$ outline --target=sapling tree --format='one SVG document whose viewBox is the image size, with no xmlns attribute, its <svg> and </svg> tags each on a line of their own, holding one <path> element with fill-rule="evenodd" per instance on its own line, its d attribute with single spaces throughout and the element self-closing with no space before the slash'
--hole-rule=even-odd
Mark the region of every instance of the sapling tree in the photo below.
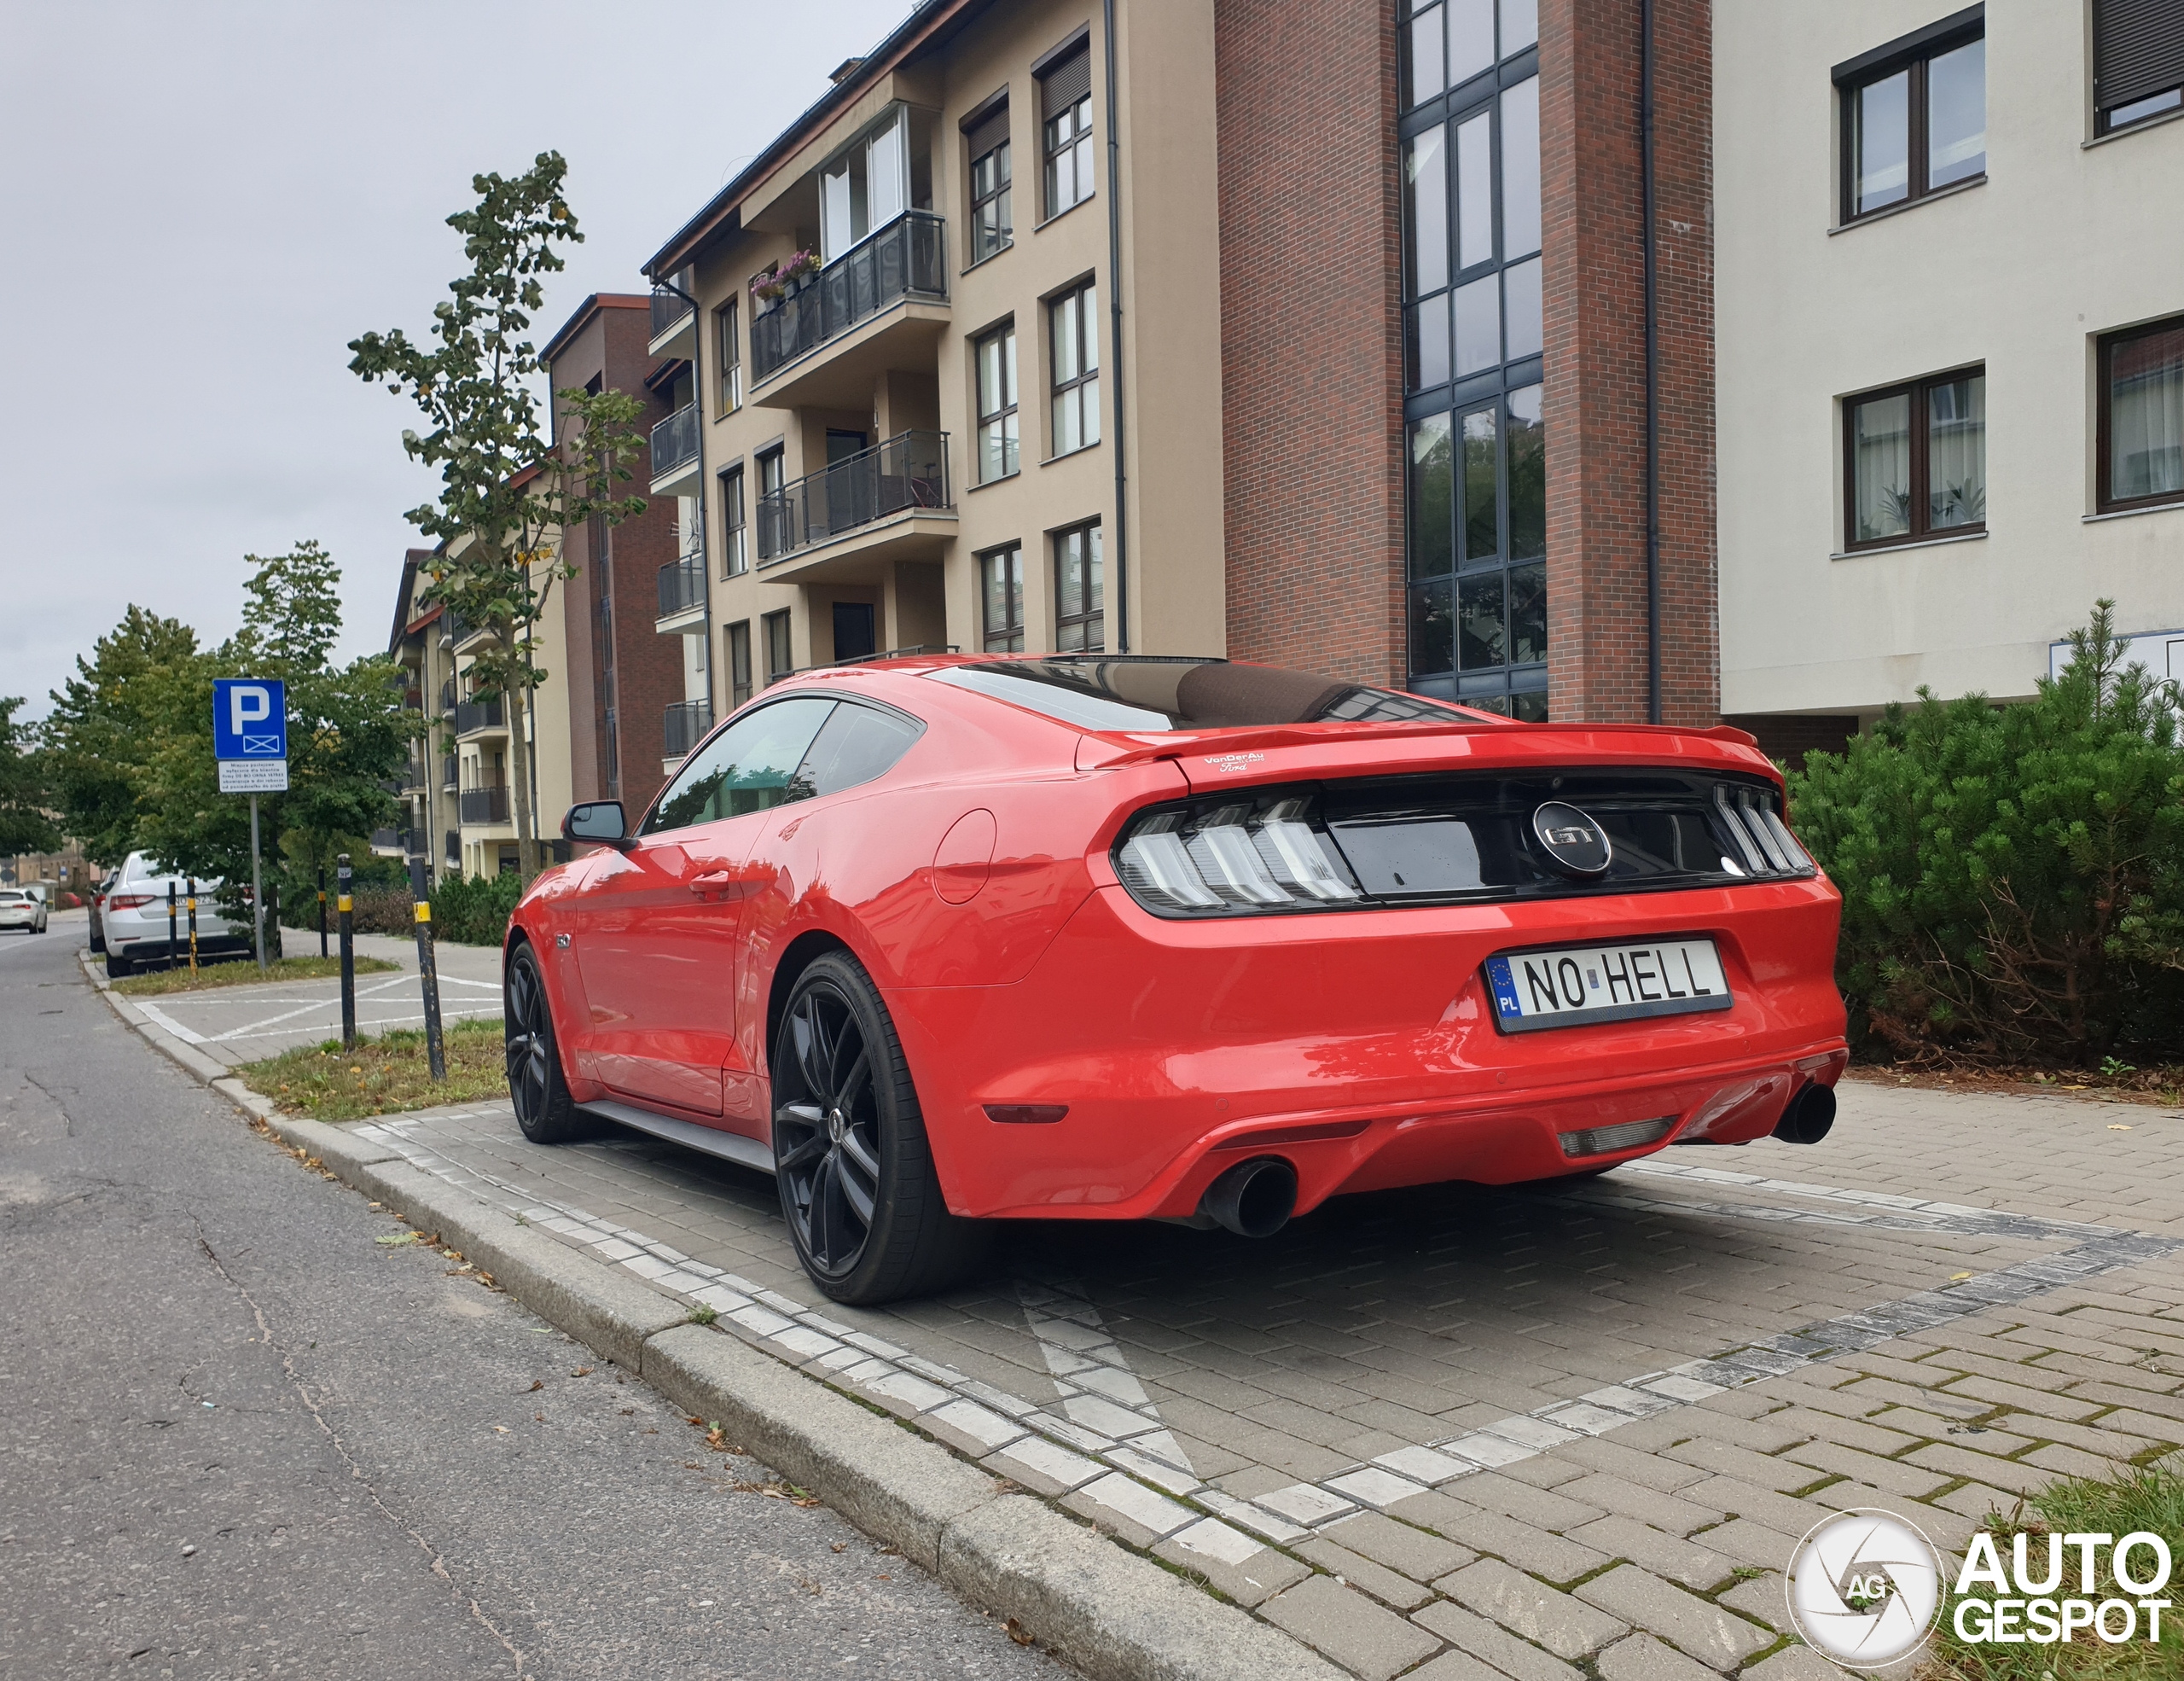
<svg viewBox="0 0 2184 1681">
<path fill-rule="evenodd" d="M 470 269 L 450 282 L 427 341 L 412 340 L 400 328 L 351 340 L 351 371 L 414 401 L 427 424 L 402 433 L 405 451 L 440 473 L 440 497 L 406 517 L 438 544 L 420 600 L 444 607 L 485 638 L 470 660 L 473 692 L 508 701 L 513 812 L 524 880 L 541 868 L 537 814 L 532 810 L 531 752 L 523 716 L 532 693 L 549 674 L 537 662 L 537 632 L 555 584 L 576 575 L 565 556 L 563 532 L 590 520 L 611 526 L 643 510 L 642 497 L 616 492 L 634 476 L 630 462 L 644 441 L 634 428 L 641 404 L 621 392 L 559 391 L 553 422 L 543 420 L 535 385 L 546 367 L 527 335 L 543 297 L 542 277 L 566 266 L 556 247 L 583 239 L 562 190 L 566 166 L 558 153 L 543 152 L 521 176 L 474 175 L 475 206 L 446 218 L 462 238 Z"/>
</svg>

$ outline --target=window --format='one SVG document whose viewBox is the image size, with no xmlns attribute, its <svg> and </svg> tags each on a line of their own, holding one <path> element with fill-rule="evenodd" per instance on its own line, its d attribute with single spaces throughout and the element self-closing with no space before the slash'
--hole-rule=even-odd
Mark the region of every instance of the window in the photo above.
<svg viewBox="0 0 2184 1681">
<path fill-rule="evenodd" d="M 794 696 L 751 712 L 723 729 L 685 761 L 641 827 L 643 835 L 769 810 L 810 792 L 797 783 L 796 774 L 816 736 L 837 704 L 832 697 Z"/>
<path fill-rule="evenodd" d="M 908 109 L 897 104 L 820 172 L 822 259 L 829 264 L 871 234 L 900 218 L 909 207 L 910 193 Z"/>
<path fill-rule="evenodd" d="M 1530 719 L 1546 716 L 1545 467 L 1542 387 L 1533 384 L 1452 416 L 1428 415 L 1409 426 L 1408 526 L 1411 583 L 1411 687 Z"/>
<path fill-rule="evenodd" d="M 1846 222 L 1985 174 L 1985 94 L 1983 9 L 1977 7 L 1835 67 L 1833 76 L 1841 91 L 1843 147 L 1843 219 Z"/>
<path fill-rule="evenodd" d="M 720 387 L 719 409 L 723 415 L 738 410 L 743 404 L 742 366 L 738 329 L 738 306 L 732 299 L 716 311 Z"/>
<path fill-rule="evenodd" d="M 1853 397 L 1844 401 L 1846 496 L 1845 549 L 1857 549 L 1916 541 L 1935 535 L 1984 529 L 1984 370 L 1974 368 Z"/>
<path fill-rule="evenodd" d="M 1050 453 L 1056 457 L 1100 442 L 1100 424 L 1095 286 L 1089 282 L 1049 304 L 1050 352 L 1053 384 Z"/>
<path fill-rule="evenodd" d="M 1542 241 L 1538 79 L 1533 75 L 1497 92 L 1489 88 L 1482 102 L 1409 136 L 1403 143 L 1406 387 L 1412 391 L 1430 390 L 1542 352 L 1544 331 L 1540 251 Z"/>
<path fill-rule="evenodd" d="M 753 692 L 751 633 L 748 619 L 725 626 L 730 688 L 729 704 L 731 711 L 741 707 L 750 700 Z"/>
<path fill-rule="evenodd" d="M 762 563 L 789 552 L 795 545 L 784 488 L 784 450 L 779 445 L 756 456 L 758 544 L 758 558 Z"/>
<path fill-rule="evenodd" d="M 1537 44 L 1537 0 L 1416 0 L 1402 32 L 1403 103 L 1409 108 L 1437 99 L 1446 89 L 1458 88 L 1502 61 Z"/>
<path fill-rule="evenodd" d="M 1019 460 L 1016 336 L 1013 324 L 988 334 L 977 341 L 975 352 L 979 432 L 978 479 L 983 484 L 1018 473 Z"/>
<path fill-rule="evenodd" d="M 792 673 L 793 666 L 791 637 L 791 612 L 787 608 L 764 615 L 762 620 L 767 664 L 766 679 L 769 685 Z"/>
<path fill-rule="evenodd" d="M 2094 0 L 2094 97 L 2096 133 L 2104 134 L 2184 108 L 2184 0 Z"/>
<path fill-rule="evenodd" d="M 1023 602 L 1023 584 L 1020 547 L 1014 544 L 979 557 L 983 651 L 1000 653 L 1025 651 Z"/>
<path fill-rule="evenodd" d="M 2098 432 L 2100 507 L 2105 510 L 2184 501 L 2184 317 L 2108 335 L 2100 342 L 2100 402 Z"/>
<path fill-rule="evenodd" d="M 922 733 L 922 725 L 903 713 L 847 700 L 839 702 L 812 742 L 795 779 L 799 797 L 821 797 L 866 783 L 887 772 Z"/>
<path fill-rule="evenodd" d="M 1094 187 L 1089 51 L 1089 41 L 1041 73 L 1046 218 L 1057 216 L 1093 195 Z"/>
<path fill-rule="evenodd" d="M 836 662 L 870 657 L 876 653 L 876 614 L 874 603 L 838 601 L 832 603 L 833 660 Z"/>
<path fill-rule="evenodd" d="M 749 564 L 747 517 L 743 468 L 740 464 L 724 470 L 718 477 L 723 524 L 722 577 L 727 579 L 746 573 Z"/>
<path fill-rule="evenodd" d="M 1414 691 L 1529 719 L 1546 716 L 1545 464 L 1542 365 L 1545 340 L 1537 0 L 1412 0 L 1399 30 L 1406 107 L 1397 133 L 1403 213 L 1409 608 L 1408 686 Z"/>
<path fill-rule="evenodd" d="M 1101 527 L 1096 522 L 1056 533 L 1054 538 L 1055 571 L 1056 649 L 1065 652 L 1094 652 L 1104 650 L 1103 589 Z"/>
<path fill-rule="evenodd" d="M 969 264 L 976 265 L 1013 244 L 1012 177 L 1008 109 L 1005 100 L 996 108 L 984 114 L 965 131 L 966 149 L 971 160 Z"/>
</svg>

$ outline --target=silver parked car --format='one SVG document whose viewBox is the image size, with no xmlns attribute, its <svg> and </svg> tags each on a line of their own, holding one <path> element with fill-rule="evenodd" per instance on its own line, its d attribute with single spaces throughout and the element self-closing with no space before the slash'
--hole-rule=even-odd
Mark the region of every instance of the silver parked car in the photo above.
<svg viewBox="0 0 2184 1681">
<path fill-rule="evenodd" d="M 22 887 L 0 887 L 0 929 L 20 928 L 32 934 L 42 934 L 47 930 L 49 913 L 43 898 Z"/>
<path fill-rule="evenodd" d="M 101 921 L 109 978 L 119 978 L 144 965 L 187 961 L 189 948 L 188 896 L 192 885 L 190 879 L 173 874 L 141 852 L 130 854 L 104 899 Z M 215 900 L 221 881 L 200 880 L 194 882 L 197 904 L 197 948 L 200 957 L 240 955 L 253 950 L 248 921 L 232 922 L 221 916 Z M 169 886 L 173 887 L 173 939 L 170 945 Z"/>
</svg>

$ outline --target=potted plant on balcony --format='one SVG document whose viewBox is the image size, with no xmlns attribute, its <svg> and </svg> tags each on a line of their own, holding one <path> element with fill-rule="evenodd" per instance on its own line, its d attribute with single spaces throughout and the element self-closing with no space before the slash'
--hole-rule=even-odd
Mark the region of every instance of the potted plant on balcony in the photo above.
<svg viewBox="0 0 2184 1681">
<path fill-rule="evenodd" d="M 777 303 L 787 295 L 795 282 L 821 267 L 819 254 L 807 248 L 800 249 L 752 276 L 749 283 L 753 298 L 766 303 Z"/>
</svg>

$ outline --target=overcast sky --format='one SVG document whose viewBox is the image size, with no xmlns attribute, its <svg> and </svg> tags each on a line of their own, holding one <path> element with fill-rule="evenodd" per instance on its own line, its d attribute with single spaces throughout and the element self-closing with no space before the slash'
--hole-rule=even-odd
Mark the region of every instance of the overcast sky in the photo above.
<svg viewBox="0 0 2184 1681">
<path fill-rule="evenodd" d="M 402 551 L 418 539 L 400 515 L 430 497 L 436 480 L 403 456 L 398 436 L 416 411 L 347 372 L 346 343 L 366 329 L 423 330 L 462 257 L 444 216 L 470 202 L 473 172 L 519 173 L 548 148 L 570 160 L 567 193 L 586 238 L 549 283 L 538 344 L 591 292 L 642 290 L 638 267 L 749 158 L 827 87 L 826 72 L 874 44 L 909 12 L 909 0 L 706 0 L 700 4 L 295 0 L 0 0 L 0 288 L 9 383 L 0 399 L 0 442 L 15 486 L 0 538 L 0 695 L 26 695 L 30 717 L 131 602 L 188 620 L 212 643 L 235 628 L 246 553 L 272 554 L 317 537 L 342 565 L 348 654 L 384 648 Z"/>
</svg>

